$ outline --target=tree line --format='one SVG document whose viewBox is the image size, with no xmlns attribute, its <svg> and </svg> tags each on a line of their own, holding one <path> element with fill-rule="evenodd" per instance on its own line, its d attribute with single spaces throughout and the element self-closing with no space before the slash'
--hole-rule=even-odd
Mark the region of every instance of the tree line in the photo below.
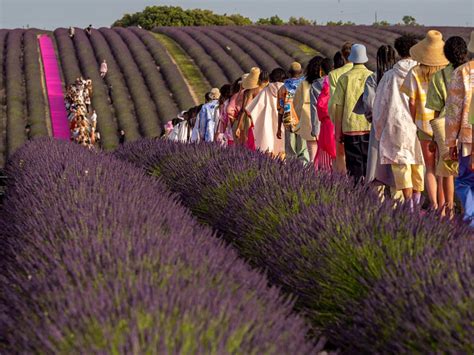
<svg viewBox="0 0 474 355">
<path fill-rule="evenodd" d="M 120 19 L 114 22 L 111 26 L 120 27 L 138 26 L 148 30 L 161 26 L 170 26 L 174 27 L 189 26 L 224 26 L 235 25 L 239 26 L 252 25 L 318 25 L 317 21 L 308 19 L 304 17 L 291 17 L 286 21 L 276 15 L 266 18 L 260 18 L 254 22 L 250 18 L 237 14 L 217 14 L 210 10 L 200 9 L 184 9 L 178 6 L 148 6 L 143 11 L 130 14 L 126 14 Z M 356 24 L 350 21 L 346 22 L 340 21 L 330 21 L 325 24 L 331 26 L 354 25 Z M 416 19 L 410 16 L 405 16 L 402 21 L 406 25 L 416 25 Z M 386 21 L 378 21 L 372 25 L 385 26 L 391 25 Z"/>
</svg>

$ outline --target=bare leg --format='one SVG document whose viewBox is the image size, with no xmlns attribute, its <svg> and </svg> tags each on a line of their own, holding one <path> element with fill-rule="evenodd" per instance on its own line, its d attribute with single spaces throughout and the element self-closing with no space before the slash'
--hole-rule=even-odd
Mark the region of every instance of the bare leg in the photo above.
<svg viewBox="0 0 474 355">
<path fill-rule="evenodd" d="M 443 187 L 445 200 L 445 204 L 446 208 L 445 209 L 444 214 L 448 214 L 451 217 L 453 213 L 454 209 L 454 176 L 450 176 L 448 177 L 444 177 L 443 180 Z"/>
<path fill-rule="evenodd" d="M 429 148 L 430 142 L 425 140 L 420 141 L 425 162 L 426 171 L 425 174 L 425 183 L 430 203 L 431 208 L 436 209 L 438 208 L 437 189 L 437 179 L 435 174 L 436 158 L 436 152 L 431 152 Z"/>
</svg>

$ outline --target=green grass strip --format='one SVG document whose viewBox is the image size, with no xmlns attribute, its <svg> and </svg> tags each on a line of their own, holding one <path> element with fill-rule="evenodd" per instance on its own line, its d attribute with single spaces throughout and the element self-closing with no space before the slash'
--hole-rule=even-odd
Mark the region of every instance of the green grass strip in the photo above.
<svg viewBox="0 0 474 355">
<path fill-rule="evenodd" d="M 178 44 L 170 37 L 166 35 L 151 32 L 166 48 L 182 72 L 185 79 L 196 96 L 194 100 L 198 99 L 198 103 L 203 103 L 205 94 L 211 90 L 211 86 L 194 62 Z"/>
</svg>

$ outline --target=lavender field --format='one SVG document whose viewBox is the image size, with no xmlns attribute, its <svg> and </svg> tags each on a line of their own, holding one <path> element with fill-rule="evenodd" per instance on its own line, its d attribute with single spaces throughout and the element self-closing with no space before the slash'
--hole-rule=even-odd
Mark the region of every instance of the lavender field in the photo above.
<svg viewBox="0 0 474 355">
<path fill-rule="evenodd" d="M 422 26 L 261 26 L 155 27 L 151 32 L 137 27 L 121 28 L 76 29 L 73 37 L 65 27 L 50 31 L 34 29 L 0 30 L 0 354 L 466 354 L 474 354 L 474 237 L 471 229 L 457 216 L 450 220 L 432 212 L 380 197 L 373 189 L 339 173 L 326 173 L 292 159 L 280 160 L 257 151 L 236 147 L 224 148 L 216 144 L 179 144 L 161 138 L 167 122 L 204 100 L 200 92 L 232 82 L 255 66 L 270 71 L 277 67 L 288 68 L 295 59 L 305 66 L 316 53 L 332 57 L 344 41 L 366 44 L 369 57 L 368 67 L 374 69 L 378 45 L 391 43 L 404 32 L 422 36 L 428 29 Z M 101 143 L 90 149 L 53 137 L 45 74 L 38 42 L 39 34 L 52 38 L 64 91 L 81 76 L 94 82 L 90 105 L 97 113 Z M 472 28 L 438 27 L 445 37 L 458 34 L 468 39 Z M 109 68 L 103 77 L 99 68 L 105 59 Z"/>
</svg>

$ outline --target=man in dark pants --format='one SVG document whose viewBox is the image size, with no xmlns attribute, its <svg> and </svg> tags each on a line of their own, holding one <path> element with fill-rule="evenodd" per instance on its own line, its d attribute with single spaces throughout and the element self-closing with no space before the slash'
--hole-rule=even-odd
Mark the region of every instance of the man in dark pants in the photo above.
<svg viewBox="0 0 474 355">
<path fill-rule="evenodd" d="M 342 76 L 338 81 L 332 102 L 336 107 L 335 123 L 336 131 L 336 141 L 344 144 L 344 151 L 347 171 L 349 175 L 354 177 L 356 181 L 361 181 L 366 174 L 370 129 L 370 124 L 366 119 L 364 115 L 360 115 L 353 112 L 355 106 L 359 98 L 363 94 L 366 80 L 373 73 L 364 65 L 368 60 L 365 46 L 358 44 L 354 44 L 351 49 L 351 53 L 348 60 L 354 64 L 353 68 Z"/>
</svg>

